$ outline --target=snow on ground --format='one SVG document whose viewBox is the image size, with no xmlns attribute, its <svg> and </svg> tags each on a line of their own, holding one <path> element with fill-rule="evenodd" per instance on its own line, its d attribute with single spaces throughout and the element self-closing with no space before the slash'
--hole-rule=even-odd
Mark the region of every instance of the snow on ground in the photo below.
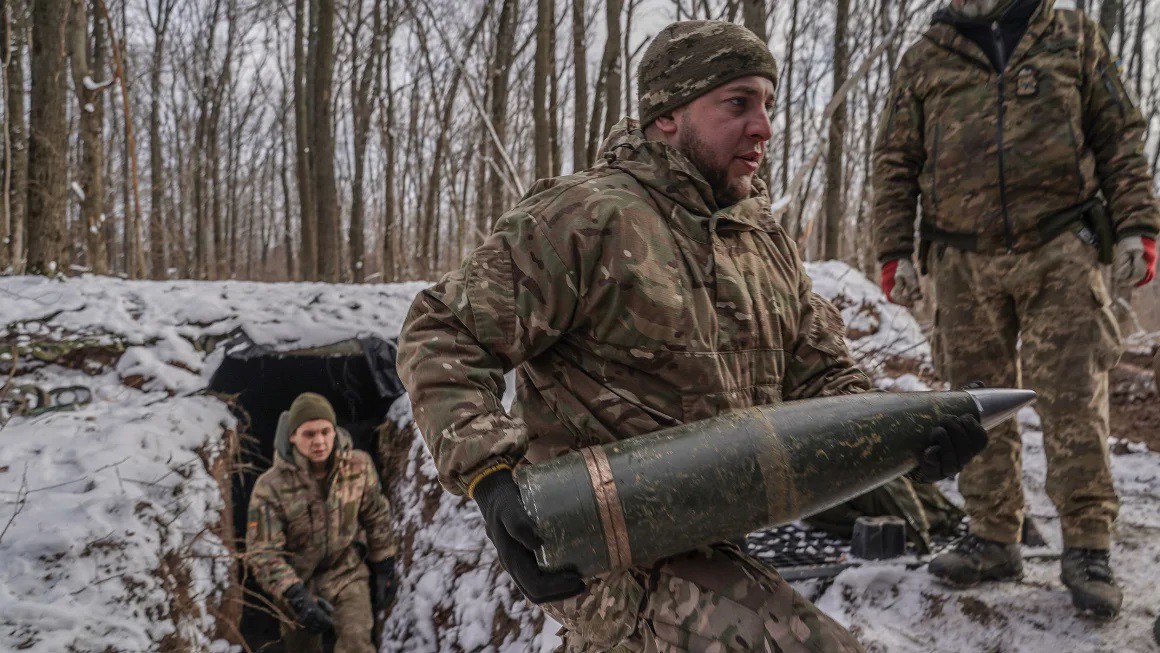
<svg viewBox="0 0 1160 653">
<path fill-rule="evenodd" d="M 401 514 L 396 517 L 396 527 L 410 553 L 411 564 L 400 581 L 399 600 L 385 624 L 382 650 L 403 653 L 423 653 L 432 651 L 545 652 L 553 650 L 559 641 L 555 634 L 558 626 L 522 598 L 508 576 L 501 571 L 494 548 L 485 535 L 483 519 L 473 503 L 442 491 L 438 486 L 434 464 L 414 424 L 408 395 L 396 401 L 388 416 L 397 430 L 392 435 L 410 443 L 405 472 L 395 484 L 395 490 L 413 500 L 399 507 Z"/>
<path fill-rule="evenodd" d="M 242 328 L 257 342 L 284 349 L 321 345 L 358 335 L 395 336 L 420 283 L 355 286 L 221 282 L 139 282 L 83 277 L 62 282 L 29 277 L 0 277 L 0 349 L 82 336 L 126 349 L 110 367 L 89 366 L 86 373 L 48 363 L 16 379 L 52 387 L 80 383 L 94 389 L 94 404 L 79 410 L 10 419 L 0 433 L 0 651 L 157 651 L 180 636 L 192 652 L 228 650 L 209 611 L 226 584 L 230 564 L 223 545 L 207 528 L 218 520 L 222 499 L 207 469 L 223 446 L 222 433 L 235 424 L 222 403 L 200 395 L 222 354 L 205 354 L 205 343 Z M 856 631 L 871 651 L 1017 651 L 1031 653 L 1158 650 L 1149 643 L 1150 624 L 1160 605 L 1160 455 L 1128 445 L 1112 461 L 1123 502 L 1113 563 L 1127 594 L 1124 615 L 1103 627 L 1074 617 L 1054 560 L 1030 560 L 1024 581 L 955 592 L 935 584 L 924 570 L 884 561 L 845 571 L 829 586 L 809 582 L 798 586 L 830 614 Z M 413 430 L 402 428 L 410 443 L 404 470 L 392 483 L 399 529 L 410 533 L 410 558 L 404 565 L 399 602 L 387 622 L 385 651 L 546 651 L 554 648 L 556 626 L 518 599 L 506 575 L 500 574 L 474 505 L 437 490 L 430 458 Z M 874 284 L 840 262 L 807 264 L 818 292 L 836 302 L 847 322 L 851 344 L 882 389 L 928 390 L 931 350 L 910 313 L 887 302 Z M 1058 522 L 1045 495 L 1042 438 L 1033 411 L 1020 416 L 1025 424 L 1025 477 L 1030 511 L 1058 551 Z M 401 428 L 409 421 L 409 407 L 403 398 L 390 416 Z M 176 585 L 192 598 L 193 606 L 175 610 Z M 126 388 L 124 379 L 140 378 L 142 390 Z"/>
<path fill-rule="evenodd" d="M 0 430 L 0 645 L 0 650 L 57 653 L 68 651 L 151 651 L 167 645 L 173 650 L 221 651 L 229 647 L 210 642 L 216 626 L 208 606 L 221 604 L 231 569 L 229 553 L 209 528 L 217 522 L 223 505 L 221 492 L 206 467 L 218 458 L 223 431 L 234 424 L 222 403 L 202 396 L 170 398 L 164 393 L 146 393 L 121 387 L 114 373 L 95 378 L 52 369 L 19 379 L 51 386 L 84 383 L 97 386 L 93 404 L 81 409 L 27 418 L 16 417 Z"/>
<path fill-rule="evenodd" d="M 21 352 L 14 384 L 37 384 L 47 389 L 79 384 L 93 390 L 93 404 L 77 410 L 13 417 L 0 428 L 0 651 L 126 653 L 230 650 L 210 610 L 222 602 L 232 572 L 229 552 L 211 529 L 221 520 L 223 497 L 210 471 L 226 443 L 223 434 L 236 425 L 222 401 L 199 395 L 222 357 L 208 356 L 200 345 L 243 328 L 255 341 L 279 348 L 311 347 L 365 334 L 395 337 L 414 295 L 424 284 L 365 285 L 139 282 L 87 276 L 60 282 L 37 277 L 0 277 L 0 362 L 8 362 L 13 346 Z M 85 342 L 113 351 L 110 367 L 89 361 L 84 372 L 34 360 L 34 354 L 60 341 Z M 142 389 L 126 388 L 125 381 L 136 378 Z"/>
<path fill-rule="evenodd" d="M 1037 416 L 1027 408 L 1020 416 L 1024 432 L 1024 484 L 1030 512 L 1050 546 L 1025 550 L 1025 576 L 1020 582 L 994 583 L 965 590 L 952 589 L 934 580 L 922 567 L 912 570 L 900 562 L 876 562 L 843 572 L 820 597 L 811 596 L 822 609 L 856 632 L 868 651 L 897 653 L 958 652 L 1080 653 L 1109 652 L 1144 652 L 1160 650 L 1152 641 L 1151 626 L 1160 606 L 1160 455 L 1132 444 L 1112 458 L 1116 487 L 1122 503 L 1113 550 L 1113 568 L 1123 588 L 1125 599 L 1122 616 L 1107 625 L 1076 617 L 1067 590 L 1059 580 L 1058 554 L 1061 548 L 1059 521 L 1045 491 L 1046 467 Z M 948 494 L 959 500 L 951 482 L 943 484 Z"/>
</svg>

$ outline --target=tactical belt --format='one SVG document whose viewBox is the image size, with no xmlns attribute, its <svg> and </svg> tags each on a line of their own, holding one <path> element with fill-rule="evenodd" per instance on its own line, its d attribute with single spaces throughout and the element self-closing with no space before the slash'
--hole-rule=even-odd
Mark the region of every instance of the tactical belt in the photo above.
<svg viewBox="0 0 1160 653">
<path fill-rule="evenodd" d="M 1114 227 L 1109 219 L 1103 203 L 1097 196 L 1085 201 L 1039 219 L 1036 223 L 1036 230 L 1039 236 L 1039 245 L 1043 245 L 1053 240 L 1065 231 L 1076 229 L 1076 222 L 1082 223 L 1079 227 L 1081 239 L 1099 249 L 1099 259 L 1101 263 L 1110 264 L 1115 240 Z M 937 243 L 965 251 L 978 251 L 979 234 L 946 230 L 924 221 L 919 226 L 920 243 L 918 254 L 923 275 L 927 273 L 927 259 L 931 243 Z"/>
</svg>

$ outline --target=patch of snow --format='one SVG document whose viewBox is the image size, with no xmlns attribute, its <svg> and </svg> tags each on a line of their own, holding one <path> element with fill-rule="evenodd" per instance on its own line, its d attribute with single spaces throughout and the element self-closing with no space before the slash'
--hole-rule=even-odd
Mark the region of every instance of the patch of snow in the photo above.
<svg viewBox="0 0 1160 653">
<path fill-rule="evenodd" d="M 110 87 L 115 82 L 115 78 L 111 78 L 107 80 L 99 81 L 100 82 L 93 80 L 91 76 L 85 75 L 82 81 L 84 88 L 89 91 L 98 91 Z"/>
<path fill-rule="evenodd" d="M 91 376 L 49 364 L 18 379 L 54 387 L 79 383 L 93 387 L 94 403 L 79 410 L 11 419 L 0 432 L 0 562 L 0 650 L 157 651 L 159 640 L 181 633 L 199 651 L 231 651 L 225 641 L 210 641 L 215 624 L 207 609 L 229 577 L 224 548 L 207 530 L 222 510 L 219 493 L 198 453 L 219 456 L 222 430 L 234 424 L 223 403 L 197 394 L 223 360 L 223 347 L 207 356 L 195 343 L 243 329 L 260 343 L 281 349 L 317 346 L 360 335 L 396 336 L 415 293 L 426 283 L 358 285 L 170 281 L 146 282 L 84 276 L 65 280 L 25 277 L 0 277 L 1 335 L 11 344 L 81 336 L 126 347 L 115 367 Z M 1149 630 L 1160 603 L 1160 455 L 1126 443 L 1111 460 L 1122 503 L 1112 564 L 1125 588 L 1124 614 L 1103 627 L 1076 617 L 1058 577 L 1058 562 L 1040 557 L 1028 559 L 1025 580 L 955 592 L 936 583 L 925 571 L 887 560 L 844 571 L 832 585 L 807 581 L 797 587 L 860 637 L 869 651 L 910 652 L 999 650 L 1038 653 L 1153 650 Z M 423 440 L 414 429 L 406 396 L 391 407 L 388 418 L 410 437 L 404 473 L 391 481 L 397 528 L 410 534 L 413 550 L 401 573 L 399 599 L 386 624 L 384 651 L 547 651 L 559 644 L 556 625 L 523 600 L 499 566 L 474 503 L 442 492 Z M 807 263 L 817 291 L 837 304 L 848 324 L 850 343 L 882 390 L 928 391 L 929 345 L 909 311 L 889 303 L 875 284 L 842 262 Z M 1060 546 L 1057 515 L 1045 492 L 1047 477 L 1038 414 L 1027 408 L 1017 417 L 1024 430 L 1024 480 L 1028 508 L 1055 552 Z M 155 573 L 168 553 L 182 554 L 197 608 L 174 623 L 168 616 L 172 594 Z M 124 387 L 126 377 L 141 377 L 142 391 Z M 940 484 L 953 499 L 962 500 L 951 481 Z M 504 404 L 510 406 L 514 385 L 509 376 Z M 890 371 L 900 361 L 906 372 Z"/>
<path fill-rule="evenodd" d="M 930 346 L 919 324 L 907 308 L 889 302 L 879 287 L 854 268 L 840 261 L 806 262 L 806 270 L 813 282 L 814 291 L 831 302 L 840 310 L 847 329 L 847 337 L 851 352 L 866 372 L 873 378 L 888 376 L 887 365 L 903 362 L 918 370 L 932 371 Z"/>
<path fill-rule="evenodd" d="M 0 649 L 52 653 L 64 651 L 160 651 L 161 642 L 181 638 L 194 650 L 231 650 L 209 640 L 216 624 L 206 605 L 218 602 L 231 574 L 229 552 L 208 527 L 218 520 L 223 500 L 198 451 L 211 461 L 219 455 L 222 432 L 235 424 L 222 403 L 207 397 L 178 397 L 126 389 L 111 372 L 97 378 L 53 367 L 20 378 L 50 387 L 80 383 L 96 387 L 94 402 L 80 409 L 28 418 L 15 416 L 0 432 L 4 444 L 0 477 L 0 524 L 6 524 L 0 544 Z M 192 610 L 175 614 L 172 600 L 178 583 L 187 588 Z"/>
<path fill-rule="evenodd" d="M 398 437 L 411 438 L 405 474 L 392 485 L 407 500 L 392 502 L 399 510 L 394 516 L 396 531 L 410 542 L 410 561 L 403 567 L 399 581 L 399 599 L 385 623 L 382 650 L 402 653 L 459 650 L 487 653 L 519 653 L 551 650 L 560 642 L 554 633 L 560 626 L 547 620 L 539 609 L 526 602 L 500 566 L 494 548 L 485 533 L 482 516 L 472 501 L 444 492 L 437 484 L 435 466 L 414 423 L 408 394 L 403 396 L 390 408 L 387 418 L 396 426 Z M 495 622 L 501 614 L 504 622 Z"/>
</svg>

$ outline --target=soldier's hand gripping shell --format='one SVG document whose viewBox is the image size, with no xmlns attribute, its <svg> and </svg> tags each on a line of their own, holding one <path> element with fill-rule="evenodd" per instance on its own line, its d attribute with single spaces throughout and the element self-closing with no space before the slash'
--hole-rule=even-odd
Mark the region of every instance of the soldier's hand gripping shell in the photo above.
<svg viewBox="0 0 1160 653">
<path fill-rule="evenodd" d="M 469 493 L 476 502 L 484 518 L 487 534 L 496 548 L 501 563 L 528 600 L 536 604 L 566 599 L 584 592 L 585 586 L 580 575 L 574 571 L 545 572 L 537 565 L 534 551 L 543 543 L 535 532 L 533 522 L 520 500 L 519 491 L 508 467 L 492 472 L 474 482 L 474 489 Z"/>
<path fill-rule="evenodd" d="M 309 633 L 320 634 L 333 629 L 333 622 L 332 615 L 334 608 L 328 601 L 313 595 L 307 591 L 304 584 L 300 582 L 293 585 L 284 592 L 283 597 L 295 612 L 298 621 Z"/>
<path fill-rule="evenodd" d="M 940 419 L 938 424 L 930 430 L 931 444 L 919 454 L 919 465 L 914 476 L 921 482 L 933 482 L 953 477 L 961 471 L 971 459 L 985 448 L 988 440 L 986 430 L 976 418 L 970 415 L 955 416 L 951 415 Z"/>
</svg>

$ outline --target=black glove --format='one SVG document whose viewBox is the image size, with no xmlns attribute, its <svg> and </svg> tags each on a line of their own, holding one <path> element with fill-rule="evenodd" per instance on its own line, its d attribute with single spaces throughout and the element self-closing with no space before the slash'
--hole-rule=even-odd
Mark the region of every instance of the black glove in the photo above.
<svg viewBox="0 0 1160 653">
<path fill-rule="evenodd" d="M 986 431 L 975 417 L 969 415 L 945 416 L 929 431 L 930 443 L 918 456 L 919 465 L 910 477 L 920 482 L 930 483 L 952 477 L 959 473 L 971 459 L 985 448 L 988 440 Z"/>
<path fill-rule="evenodd" d="M 473 496 L 484 518 L 488 537 L 493 542 L 502 565 L 528 600 L 536 604 L 565 599 L 582 593 L 586 589 L 582 579 L 575 571 L 545 572 L 537 566 L 534 551 L 542 542 L 535 533 L 533 522 L 521 503 L 519 492 L 509 469 L 502 469 L 488 475 L 477 483 Z"/>
<path fill-rule="evenodd" d="M 324 599 L 316 597 L 307 591 L 303 583 L 299 582 L 293 585 L 284 592 L 283 596 L 295 612 L 298 622 L 309 632 L 313 634 L 320 634 L 333 629 L 332 613 L 334 609 L 332 605 Z"/>
<path fill-rule="evenodd" d="M 388 557 L 381 561 L 370 564 L 371 571 L 370 584 L 372 603 L 375 612 L 386 609 L 393 603 L 396 595 L 395 574 L 395 557 Z"/>
</svg>

